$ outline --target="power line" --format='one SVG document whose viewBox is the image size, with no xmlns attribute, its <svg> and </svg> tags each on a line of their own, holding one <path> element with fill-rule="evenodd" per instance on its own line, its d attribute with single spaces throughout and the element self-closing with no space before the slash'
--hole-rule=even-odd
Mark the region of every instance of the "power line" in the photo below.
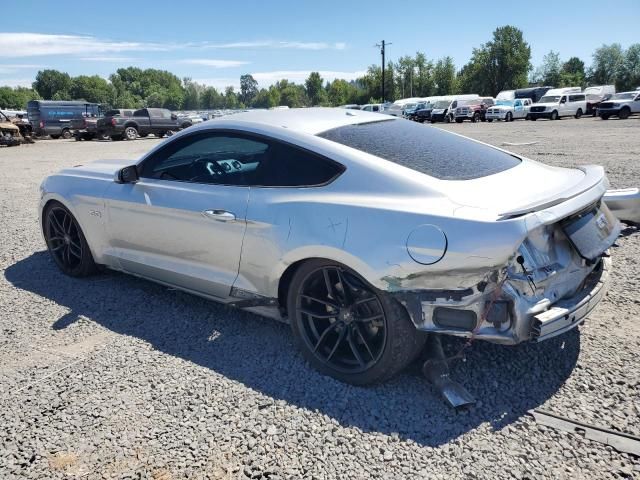
<svg viewBox="0 0 640 480">
<path fill-rule="evenodd" d="M 376 44 L 375 46 L 380 48 L 382 59 L 382 83 L 381 87 L 382 95 L 382 103 L 386 102 L 385 101 L 385 60 L 386 46 L 393 44 L 391 43 L 386 43 L 385 40 L 382 40 L 381 44 Z"/>
</svg>

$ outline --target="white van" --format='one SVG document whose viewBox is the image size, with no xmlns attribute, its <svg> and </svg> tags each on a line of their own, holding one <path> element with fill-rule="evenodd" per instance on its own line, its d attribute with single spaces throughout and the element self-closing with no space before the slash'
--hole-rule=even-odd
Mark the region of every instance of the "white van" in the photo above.
<svg viewBox="0 0 640 480">
<path fill-rule="evenodd" d="M 567 88 L 551 89 L 536 103 L 531 106 L 529 114 L 529 118 L 534 121 L 540 118 L 547 118 L 551 120 L 555 120 L 567 116 L 573 116 L 578 119 L 587 111 L 586 96 L 582 92 L 580 87 L 569 87 Z"/>
<path fill-rule="evenodd" d="M 499 92 L 495 99 L 497 101 L 495 102 L 502 101 L 508 101 L 515 100 L 515 90 L 505 90 L 500 92 Z"/>
</svg>

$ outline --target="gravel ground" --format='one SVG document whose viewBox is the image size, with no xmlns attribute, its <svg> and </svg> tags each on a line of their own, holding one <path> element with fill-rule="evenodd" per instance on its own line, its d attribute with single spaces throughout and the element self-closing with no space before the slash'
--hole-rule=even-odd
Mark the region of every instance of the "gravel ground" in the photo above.
<svg viewBox="0 0 640 480">
<path fill-rule="evenodd" d="M 47 255 L 37 224 L 37 188 L 42 178 L 58 169 L 96 158 L 136 158 L 158 142 L 152 138 L 130 142 L 41 141 L 33 145 L 0 149 L 0 325 L 0 478 L 138 478 L 154 480 L 264 478 L 363 478 L 640 478 L 640 460 L 603 445 L 537 425 L 525 412 L 538 406 L 583 421 L 640 435 L 640 279 L 638 273 L 640 234 L 629 226 L 613 252 L 615 273 L 610 292 L 583 327 L 541 344 L 501 347 L 477 342 L 452 373 L 479 399 L 477 406 L 458 414 L 447 408 L 420 374 L 418 364 L 387 384 L 366 388 L 348 386 L 315 373 L 296 350 L 287 326 L 117 273 L 106 273 L 80 281 L 61 275 Z M 616 188 L 639 184 L 640 119 L 602 121 L 587 118 L 576 120 L 450 125 L 443 127 L 497 145 L 536 141 L 535 145 L 503 147 L 553 165 L 603 164 Z"/>
</svg>

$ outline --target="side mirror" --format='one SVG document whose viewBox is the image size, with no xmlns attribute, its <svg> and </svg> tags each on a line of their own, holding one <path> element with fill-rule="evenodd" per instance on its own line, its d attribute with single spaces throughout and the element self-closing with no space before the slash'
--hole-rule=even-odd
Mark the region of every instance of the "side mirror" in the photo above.
<svg viewBox="0 0 640 480">
<path fill-rule="evenodd" d="M 171 119 L 173 120 L 177 120 L 177 118 L 178 118 L 176 114 L 171 114 Z"/>
<path fill-rule="evenodd" d="M 120 183 L 124 184 L 131 183 L 136 183 L 139 179 L 137 168 L 135 165 L 125 167 L 118 171 L 115 179 L 116 183 Z"/>
</svg>

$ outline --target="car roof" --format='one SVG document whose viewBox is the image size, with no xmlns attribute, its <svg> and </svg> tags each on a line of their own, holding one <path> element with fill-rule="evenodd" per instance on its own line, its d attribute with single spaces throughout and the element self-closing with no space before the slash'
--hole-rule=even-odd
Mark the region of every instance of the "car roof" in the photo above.
<svg viewBox="0 0 640 480">
<path fill-rule="evenodd" d="M 390 121 L 395 119 L 392 117 L 370 112 L 340 108 L 296 108 L 284 110 L 252 110 L 210 120 L 192 127 L 188 130 L 203 130 L 214 128 L 216 124 L 223 127 L 260 124 L 271 127 L 279 127 L 292 131 L 314 135 L 335 128 L 348 125 L 380 121 Z"/>
</svg>

